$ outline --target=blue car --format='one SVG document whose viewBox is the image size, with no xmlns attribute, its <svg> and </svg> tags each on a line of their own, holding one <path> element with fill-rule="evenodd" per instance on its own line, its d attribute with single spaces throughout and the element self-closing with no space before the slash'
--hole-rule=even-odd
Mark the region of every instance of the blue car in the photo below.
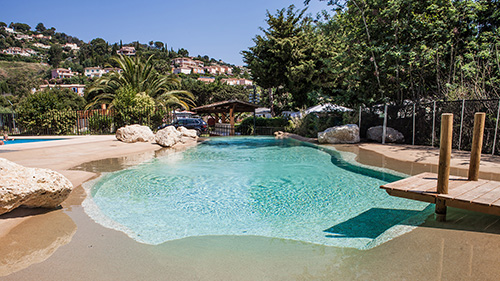
<svg viewBox="0 0 500 281">
<path fill-rule="evenodd" d="M 170 124 L 165 124 L 159 127 L 158 126 L 158 130 L 162 129 L 168 126 L 173 126 L 177 128 L 182 126 L 188 129 L 193 129 L 197 131 L 198 136 L 202 134 L 206 134 L 208 130 L 208 126 L 206 122 L 200 118 L 182 118 L 184 119 L 179 119 L 176 121 Z"/>
</svg>

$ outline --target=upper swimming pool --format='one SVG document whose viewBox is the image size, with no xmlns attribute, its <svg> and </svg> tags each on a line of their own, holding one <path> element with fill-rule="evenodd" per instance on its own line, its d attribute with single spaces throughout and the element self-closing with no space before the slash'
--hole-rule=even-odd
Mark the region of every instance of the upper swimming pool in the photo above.
<svg viewBox="0 0 500 281">
<path fill-rule="evenodd" d="M 136 240 L 148 244 L 158 244 L 183 237 L 210 235 L 252 235 L 296 240 L 324 245 L 365 249 L 373 247 L 410 230 L 430 214 L 428 204 L 389 196 L 378 186 L 388 182 L 397 180 L 402 177 L 381 169 L 358 165 L 348 162 L 336 151 L 290 139 L 280 140 L 264 137 L 215 138 L 188 150 L 152 160 L 128 169 L 106 174 L 85 186 L 89 194 L 83 204 L 86 212 L 96 221 L 105 226 L 123 231 Z"/>
<path fill-rule="evenodd" d="M 6 141 L 4 141 L 4 145 L 9 145 L 13 144 L 26 143 L 43 142 L 48 141 L 60 140 L 63 138 L 22 138 L 10 137 L 10 139 Z"/>
</svg>

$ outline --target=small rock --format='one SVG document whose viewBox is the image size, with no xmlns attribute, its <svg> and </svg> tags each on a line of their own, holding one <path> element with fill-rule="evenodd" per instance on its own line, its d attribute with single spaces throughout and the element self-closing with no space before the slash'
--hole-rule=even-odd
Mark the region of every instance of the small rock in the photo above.
<svg viewBox="0 0 500 281">
<path fill-rule="evenodd" d="M 142 142 L 146 142 L 153 141 L 155 138 L 154 134 L 148 126 L 143 126 L 136 124 L 134 125 L 130 125 L 123 127 L 119 128 L 116 133 L 116 138 L 121 141 L 129 143 L 134 143 L 139 141 Z"/>
<path fill-rule="evenodd" d="M 385 142 L 390 143 L 403 143 L 404 141 L 404 135 L 398 131 L 393 128 L 387 126 L 386 131 L 386 135 Z M 375 141 L 380 143 L 382 142 L 383 126 L 376 126 L 368 129 L 367 134 L 367 139 Z"/>
</svg>

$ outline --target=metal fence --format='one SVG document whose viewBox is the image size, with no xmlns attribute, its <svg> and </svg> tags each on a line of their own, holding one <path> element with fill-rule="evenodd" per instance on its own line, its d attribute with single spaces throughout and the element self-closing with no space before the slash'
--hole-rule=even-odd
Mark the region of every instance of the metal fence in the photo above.
<svg viewBox="0 0 500 281">
<path fill-rule="evenodd" d="M 68 111 L 52 112 L 39 116 L 21 116 L 14 114 L 0 114 L 0 131 L 8 132 L 11 135 L 59 135 L 114 134 L 118 128 L 126 125 L 135 124 L 145 125 L 155 131 L 160 125 L 171 123 L 171 115 L 167 110 L 160 108 L 145 110 L 118 110 L 108 109 L 77 111 Z M 257 126 L 254 130 L 253 126 L 239 125 L 232 127 L 228 124 L 216 124 L 216 126 L 208 128 L 211 135 L 227 136 L 232 135 L 272 135 L 276 131 L 285 129 L 281 127 L 267 127 Z"/>
<path fill-rule="evenodd" d="M 500 154 L 499 118 L 500 114 L 500 99 L 481 100 L 439 101 L 424 103 L 413 103 L 402 105 L 383 105 L 364 108 L 348 113 L 342 113 L 344 122 L 359 124 L 361 137 L 365 139 L 368 128 L 381 125 L 394 128 L 404 135 L 406 144 L 434 146 L 439 146 L 441 113 L 454 113 L 453 149 L 470 150 L 472 141 L 474 113 L 479 112 L 486 112 L 486 120 L 483 144 L 483 153 Z M 118 127 L 130 124 L 139 124 L 148 126 L 154 130 L 164 123 L 169 123 L 169 114 L 164 108 L 141 110 L 101 110 L 49 112 L 41 116 L 21 116 L 9 113 L 0 115 L 0 130 L 16 135 L 107 134 L 114 133 Z M 229 135 L 234 131 L 234 135 L 271 135 L 276 131 L 285 129 L 278 127 L 270 127 L 236 126 L 232 128 L 227 125 L 221 125 L 208 130 L 214 135 Z"/>
<path fill-rule="evenodd" d="M 384 105 L 367 108 L 360 108 L 355 114 L 354 119 L 359 123 L 361 137 L 365 139 L 368 128 L 379 125 L 396 129 L 403 134 L 405 138 L 403 143 L 417 145 L 439 146 L 441 115 L 444 113 L 451 113 L 454 115 L 453 138 L 453 148 L 460 150 L 470 150 L 472 142 L 474 115 L 477 111 L 486 113 L 486 118 L 482 149 L 483 153 L 500 154 L 499 120 L 500 110 L 500 100 L 495 99 L 493 100 L 464 100 L 444 102 L 440 101 L 425 103 L 414 103 L 403 105 Z"/>
<path fill-rule="evenodd" d="M 220 124 L 215 124 L 214 126 L 210 126 L 208 131 L 210 135 L 215 136 L 219 136 L 242 135 L 273 135 L 277 131 L 284 131 L 284 127 L 276 127 L 256 126 L 254 130 L 253 124 L 252 126 L 244 125 L 238 125 L 231 127 L 230 124 L 224 123 Z"/>
</svg>

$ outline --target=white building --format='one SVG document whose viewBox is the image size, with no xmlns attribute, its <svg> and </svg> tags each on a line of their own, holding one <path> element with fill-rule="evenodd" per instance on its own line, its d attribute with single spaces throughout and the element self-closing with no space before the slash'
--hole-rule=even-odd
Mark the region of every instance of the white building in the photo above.
<svg viewBox="0 0 500 281">
<path fill-rule="evenodd" d="M 118 68 L 104 68 L 104 69 L 100 67 L 86 67 L 88 68 L 84 68 L 84 75 L 87 77 L 91 78 L 98 77 L 102 77 L 102 75 L 115 71 L 119 73 L 122 72 L 122 69 Z"/>
<path fill-rule="evenodd" d="M 51 47 L 51 46 L 40 43 L 34 43 L 33 46 L 36 47 L 46 49 L 50 49 Z"/>
<path fill-rule="evenodd" d="M 191 68 L 187 67 L 177 67 L 179 68 L 175 68 L 173 71 L 174 74 L 181 74 L 179 73 L 187 74 L 191 74 L 192 70 Z"/>
<path fill-rule="evenodd" d="M 84 93 L 85 85 L 79 84 L 65 84 L 67 85 L 61 84 L 48 84 L 46 85 L 42 85 L 40 86 L 40 90 L 42 91 L 48 88 L 50 89 L 55 88 L 65 89 L 69 89 L 77 94 L 82 97 L 84 96 Z M 34 89 L 33 92 L 36 92 L 36 89 Z"/>
<path fill-rule="evenodd" d="M 61 47 L 66 48 L 68 48 L 72 50 L 73 51 L 77 51 L 81 48 L 79 47 L 78 47 L 76 43 L 67 43 Z"/>
</svg>

